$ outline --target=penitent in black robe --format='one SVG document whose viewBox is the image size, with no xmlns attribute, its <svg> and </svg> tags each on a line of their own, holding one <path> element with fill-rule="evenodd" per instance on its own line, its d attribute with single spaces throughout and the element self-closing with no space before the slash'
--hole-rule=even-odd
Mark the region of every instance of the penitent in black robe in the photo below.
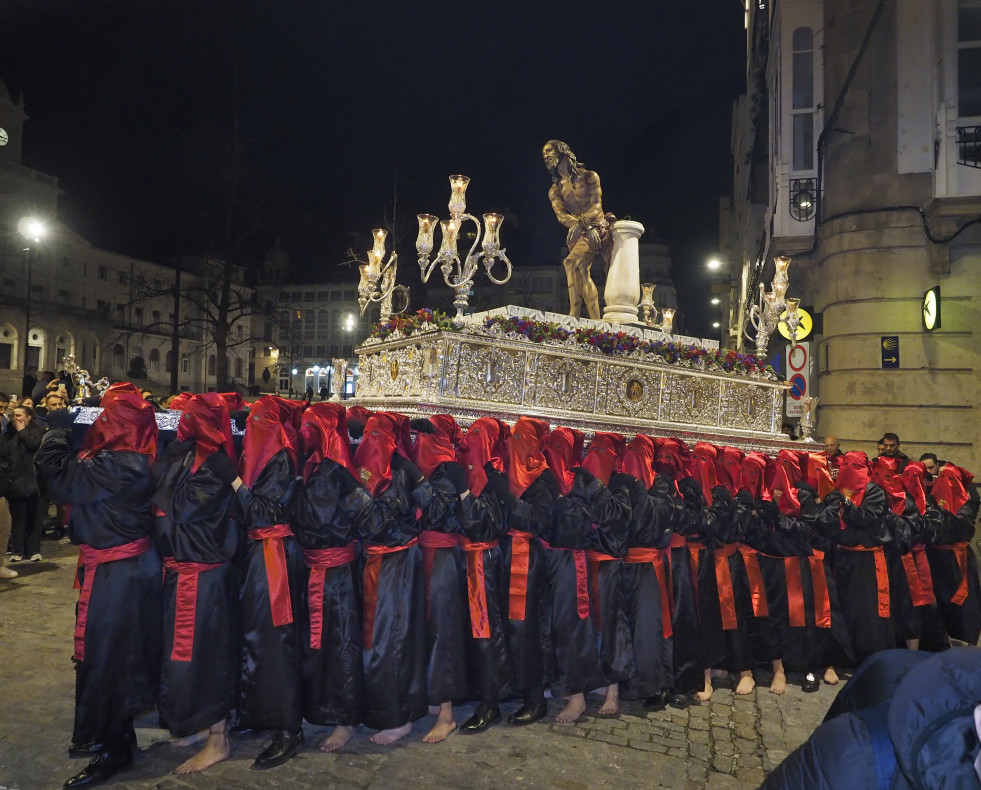
<svg viewBox="0 0 981 790">
<path fill-rule="evenodd" d="M 551 641 L 554 658 L 554 673 L 548 682 L 554 697 L 584 692 L 599 687 L 604 683 L 598 645 L 592 618 L 585 550 L 594 546 L 593 523 L 594 509 L 601 512 L 611 504 L 609 489 L 587 471 L 577 467 L 569 494 L 557 500 L 552 517 L 543 536 L 548 544 L 545 554 L 551 606 Z M 628 658 L 632 664 L 632 652 Z M 618 618 L 613 623 L 619 625 Z"/>
<path fill-rule="evenodd" d="M 457 516 L 459 501 L 454 485 L 445 475 L 445 462 L 434 470 L 429 480 L 419 485 L 413 494 L 422 512 L 422 529 L 419 539 L 423 554 L 426 604 L 427 683 L 429 704 L 438 705 L 444 702 L 462 699 L 470 695 L 469 664 L 467 660 L 469 623 L 466 559 L 458 544 L 461 526 Z M 452 542 L 453 546 L 443 546 L 442 542 Z"/>
<path fill-rule="evenodd" d="M 293 530 L 304 551 L 307 562 L 308 615 L 303 628 L 303 695 L 304 717 L 310 724 L 356 726 L 362 721 L 364 704 L 364 678 L 362 662 L 361 604 L 356 577 L 357 562 L 353 546 L 354 528 L 344 506 L 345 499 L 358 488 L 357 482 L 344 467 L 326 458 L 314 469 L 305 486 L 297 486 L 293 501 Z M 316 570 L 315 552 L 325 549 L 344 549 L 350 546 L 351 561 Z M 315 605 L 318 592 L 322 603 L 319 608 Z M 315 622 L 319 613 L 319 627 Z"/>
<path fill-rule="evenodd" d="M 412 483 L 404 470 L 393 470 L 391 485 L 374 498 L 361 488 L 355 490 L 345 502 L 345 507 L 355 527 L 355 534 L 365 543 L 365 554 L 362 560 L 363 598 L 364 613 L 362 637 L 365 690 L 364 725 L 379 730 L 395 728 L 427 715 L 425 599 L 422 552 L 417 545 L 378 555 L 371 554 L 372 546 L 380 549 L 405 547 L 416 539 L 420 530 Z M 376 596 L 374 602 L 368 597 L 373 588 Z"/>
<path fill-rule="evenodd" d="M 233 563 L 239 536 L 231 512 L 236 500 L 231 486 L 214 475 L 205 463 L 192 473 L 195 447 L 194 441 L 172 443 L 152 469 L 155 486 L 153 539 L 164 562 L 164 595 L 162 661 L 159 708 L 161 720 L 174 736 L 187 736 L 228 717 L 235 706 L 237 677 L 238 623 L 237 587 Z M 186 565 L 175 567 L 175 563 L 212 565 L 195 573 Z M 191 623 L 178 621 L 178 612 L 185 615 L 193 611 Z"/>
<path fill-rule="evenodd" d="M 76 693 L 73 743 L 113 743 L 122 736 L 127 722 L 155 704 L 160 670 L 161 607 L 161 567 L 158 554 L 151 548 L 137 556 L 97 565 L 92 581 L 84 638 L 84 658 L 76 663 Z M 104 451 L 81 461 L 72 451 L 65 432 L 52 429 L 46 435 L 34 459 L 45 495 L 53 502 L 71 506 L 69 529 L 72 543 L 105 550 L 149 538 L 151 525 L 149 458 L 144 454 L 122 451 Z M 84 566 L 79 566 L 79 582 L 85 585 Z"/>
<path fill-rule="evenodd" d="M 663 589 L 667 592 L 670 578 L 670 564 L 665 552 L 672 534 L 671 529 L 675 506 L 668 492 L 656 484 L 648 491 L 641 481 L 631 478 L 625 487 L 630 495 L 631 513 L 626 539 L 628 558 L 623 567 L 624 590 L 623 601 L 634 657 L 634 673 L 621 684 L 621 697 L 628 700 L 645 699 L 673 686 L 673 637 L 665 637 L 665 624 L 671 634 L 670 594 L 663 596 L 659 573 L 666 574 Z M 630 549 L 658 551 L 660 567 L 651 562 L 634 562 L 629 560 Z"/>
<path fill-rule="evenodd" d="M 250 489 L 243 484 L 236 493 L 242 514 L 241 525 L 244 535 L 244 549 L 240 554 L 240 573 L 239 602 L 242 636 L 240 654 L 239 725 L 256 729 L 281 729 L 296 732 L 302 723 L 302 641 L 305 616 L 304 562 L 300 546 L 295 537 L 256 539 L 248 537 L 250 531 L 286 523 L 294 485 L 292 462 L 286 450 L 280 450 L 267 463 Z M 277 541 L 281 541 L 286 577 L 289 621 L 275 625 L 266 555 L 278 555 Z"/>
<path fill-rule="evenodd" d="M 697 589 L 687 544 L 688 533 L 699 520 L 699 510 L 693 505 L 689 506 L 676 492 L 676 483 L 667 475 L 657 473 L 653 488 L 673 502 L 671 521 L 672 535 L 670 539 L 668 552 L 671 580 L 674 681 L 673 688 L 682 694 L 691 694 L 704 688 L 704 670 L 700 646 Z"/>
<path fill-rule="evenodd" d="M 924 531 L 937 606 L 949 636 L 975 646 L 981 636 L 981 589 L 976 558 L 971 544 L 979 507 L 978 495 L 973 486 L 968 486 L 969 499 L 956 514 L 932 503 L 927 507 Z"/>
<path fill-rule="evenodd" d="M 507 635 L 508 605 L 508 591 L 505 581 L 504 550 L 499 542 L 506 533 L 506 522 L 502 506 L 497 497 L 488 487 L 477 497 L 469 496 L 461 501 L 458 516 L 465 541 L 477 547 L 473 549 L 463 549 L 466 556 L 469 610 L 466 614 L 465 628 L 468 634 L 468 651 L 472 693 L 483 702 L 492 703 L 508 696 L 512 690 L 512 670 Z M 482 587 L 483 605 L 473 597 L 480 598 Z M 481 620 L 486 610 L 486 624 Z"/>
<path fill-rule="evenodd" d="M 507 573 L 505 583 L 508 640 L 514 674 L 515 690 L 523 694 L 544 687 L 546 677 L 545 654 L 551 652 L 549 587 L 544 553 L 539 536 L 550 521 L 554 502 L 560 495 L 557 482 L 551 470 L 544 470 L 519 498 L 509 499 L 508 508 L 509 539 L 505 542 L 504 562 Z M 523 571 L 521 562 L 527 549 L 527 573 Z"/>
</svg>

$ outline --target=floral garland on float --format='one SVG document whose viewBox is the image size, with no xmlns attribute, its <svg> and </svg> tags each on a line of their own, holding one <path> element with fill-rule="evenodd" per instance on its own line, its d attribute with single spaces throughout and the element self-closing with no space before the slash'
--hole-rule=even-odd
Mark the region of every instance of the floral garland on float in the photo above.
<svg viewBox="0 0 981 790">
<path fill-rule="evenodd" d="M 731 349 L 707 349 L 699 346 L 662 340 L 647 340 L 624 331 L 614 332 L 602 331 L 592 327 L 565 328 L 555 323 L 514 316 L 495 316 L 484 319 L 482 327 L 468 326 L 467 332 L 481 327 L 487 335 L 497 333 L 514 338 L 523 338 L 536 343 L 561 344 L 567 347 L 584 347 L 609 356 L 650 355 L 655 362 L 717 372 L 725 372 L 777 380 L 777 375 L 770 365 L 761 364 L 755 356 L 739 353 Z M 392 316 L 389 320 L 377 323 L 370 332 L 370 341 L 377 342 L 399 339 L 427 331 L 459 331 L 452 319 L 445 313 L 424 307 L 412 314 Z"/>
</svg>

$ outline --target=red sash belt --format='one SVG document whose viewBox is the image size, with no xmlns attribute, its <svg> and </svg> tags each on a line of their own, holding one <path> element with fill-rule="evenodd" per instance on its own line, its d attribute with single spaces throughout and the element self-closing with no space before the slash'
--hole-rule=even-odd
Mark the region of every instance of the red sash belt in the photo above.
<svg viewBox="0 0 981 790">
<path fill-rule="evenodd" d="M 831 628 L 831 607 L 824 562 L 825 558 L 825 552 L 812 548 L 812 553 L 808 558 L 811 571 L 815 613 L 815 623 L 818 628 Z"/>
<path fill-rule="evenodd" d="M 720 608 L 723 630 L 735 630 L 738 626 L 732 581 L 728 558 L 739 552 L 738 544 L 725 544 L 720 548 L 713 551 L 714 567 L 719 594 Z"/>
<path fill-rule="evenodd" d="M 872 552 L 874 558 L 877 589 L 878 609 L 878 616 L 882 618 L 890 618 L 890 588 L 887 565 L 884 551 L 882 546 L 871 547 L 857 546 L 838 546 L 842 550 L 852 552 Z"/>
<path fill-rule="evenodd" d="M 172 651 L 170 661 L 192 661 L 195 628 L 198 577 L 200 573 L 221 567 L 227 563 L 212 563 L 178 562 L 172 557 L 163 557 L 163 570 L 170 570 L 177 574 L 175 619 Z"/>
<path fill-rule="evenodd" d="M 303 549 L 304 560 L 310 571 L 308 582 L 308 595 L 310 634 L 310 648 L 321 649 L 323 622 L 323 586 L 327 569 L 347 565 L 355 559 L 355 547 L 353 543 L 343 547 L 315 549 Z"/>
<path fill-rule="evenodd" d="M 485 639 L 490 638 L 490 631 L 486 592 L 483 551 L 498 548 L 498 541 L 472 542 L 461 536 L 460 545 L 466 555 L 467 567 L 468 598 L 472 636 L 477 639 Z"/>
<path fill-rule="evenodd" d="M 271 526 L 249 530 L 248 536 L 251 540 L 262 540 L 265 568 L 269 590 L 270 606 L 273 625 L 277 627 L 293 623 L 293 616 L 285 551 L 283 539 L 294 536 L 288 524 L 278 524 Z"/>
<path fill-rule="evenodd" d="M 120 546 L 103 549 L 98 549 L 86 544 L 80 544 L 78 565 L 85 568 L 84 579 L 80 587 L 74 638 L 74 658 L 80 661 L 84 660 L 84 642 L 87 620 L 88 608 L 96 570 L 98 565 L 139 556 L 152 548 L 152 542 L 148 535 L 137 540 Z M 76 573 L 75 587 L 79 587 Z"/>
<path fill-rule="evenodd" d="M 673 630 L 671 621 L 672 597 L 668 585 L 668 574 L 665 566 L 664 557 L 666 553 L 670 556 L 667 550 L 663 552 L 655 548 L 639 547 L 629 548 L 624 559 L 625 563 L 649 563 L 653 565 L 657 579 L 660 592 L 662 619 L 662 631 L 665 638 L 673 636 Z"/>
<path fill-rule="evenodd" d="M 412 538 L 406 545 L 391 547 L 370 544 L 365 544 L 367 559 L 364 572 L 363 612 L 362 645 L 363 649 L 371 649 L 373 642 L 373 632 L 377 606 L 378 582 L 381 564 L 384 555 L 404 551 L 418 544 L 417 538 Z"/>
<path fill-rule="evenodd" d="M 927 563 L 922 563 L 926 568 L 926 575 L 924 576 L 919 558 L 925 559 L 925 553 L 921 546 L 917 556 L 916 548 L 901 556 L 903 566 L 910 589 L 913 605 L 917 607 L 937 604 L 933 589 L 932 578 L 929 573 L 929 567 Z"/>
<path fill-rule="evenodd" d="M 961 583 L 951 599 L 951 602 L 961 606 L 967 598 L 969 581 L 968 576 L 968 542 L 962 542 L 953 544 L 942 544 L 934 545 L 934 548 L 953 552 L 955 556 L 961 575 Z"/>
<path fill-rule="evenodd" d="M 418 537 L 418 543 L 423 550 L 426 603 L 427 619 L 429 615 L 430 586 L 433 566 L 437 549 L 454 549 L 459 548 L 459 535 L 454 533 L 446 533 L 434 530 L 423 530 Z"/>
<path fill-rule="evenodd" d="M 508 533 L 512 539 L 509 590 L 509 619 L 520 621 L 525 620 L 528 578 L 530 558 L 530 543 L 533 536 L 529 533 L 511 529 Z"/>
<path fill-rule="evenodd" d="M 599 574 L 600 564 L 604 562 L 617 561 L 621 558 L 596 551 L 587 549 L 586 554 L 588 569 L 589 593 L 591 598 L 594 627 L 597 632 L 602 631 L 602 612 L 600 603 Z"/>
<path fill-rule="evenodd" d="M 751 547 L 739 544 L 738 549 L 743 559 L 750 587 L 752 604 L 755 617 L 769 617 L 769 612 L 764 585 L 758 559 L 759 552 Z"/>
<path fill-rule="evenodd" d="M 546 541 L 540 540 L 544 548 L 554 551 L 566 551 L 572 554 L 574 560 L 576 573 L 576 584 L 577 614 L 582 621 L 590 616 L 590 604 L 587 563 L 585 550 L 553 548 Z"/>
</svg>

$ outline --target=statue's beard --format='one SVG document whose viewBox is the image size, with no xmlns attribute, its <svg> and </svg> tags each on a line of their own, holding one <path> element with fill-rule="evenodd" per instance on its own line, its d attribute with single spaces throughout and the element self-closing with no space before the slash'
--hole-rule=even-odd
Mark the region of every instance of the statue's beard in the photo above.
<svg viewBox="0 0 981 790">
<path fill-rule="evenodd" d="M 558 163 L 557 160 L 553 166 L 551 166 L 546 162 L 546 167 L 549 174 L 554 184 L 558 184 L 561 179 L 561 175 L 558 169 Z"/>
</svg>

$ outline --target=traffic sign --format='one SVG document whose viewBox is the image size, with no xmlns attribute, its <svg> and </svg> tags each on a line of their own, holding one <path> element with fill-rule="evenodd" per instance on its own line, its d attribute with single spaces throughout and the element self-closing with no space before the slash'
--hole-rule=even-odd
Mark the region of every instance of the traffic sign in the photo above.
<svg viewBox="0 0 981 790">
<path fill-rule="evenodd" d="M 810 387 L 813 363 L 809 340 L 792 346 L 788 344 L 787 350 L 786 377 L 791 386 L 786 399 L 786 417 L 800 417 L 803 413 L 802 397 L 813 394 Z"/>
<path fill-rule="evenodd" d="M 795 374 L 790 380 L 791 386 L 790 397 L 797 401 L 806 394 L 807 388 L 807 383 L 803 375 L 799 374 Z"/>
<path fill-rule="evenodd" d="M 900 368 L 899 336 L 880 336 L 881 365 L 882 368 Z"/>
</svg>

